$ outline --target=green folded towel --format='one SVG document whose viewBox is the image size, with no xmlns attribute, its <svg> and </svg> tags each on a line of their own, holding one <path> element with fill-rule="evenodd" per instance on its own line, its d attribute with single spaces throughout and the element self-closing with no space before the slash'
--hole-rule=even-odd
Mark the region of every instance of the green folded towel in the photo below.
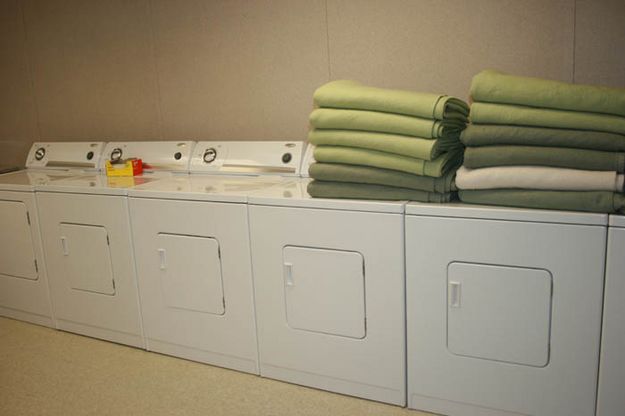
<svg viewBox="0 0 625 416">
<path fill-rule="evenodd" d="M 427 160 L 432 160 L 444 152 L 452 149 L 456 149 L 462 146 L 458 139 L 449 137 L 434 139 L 428 139 L 392 134 L 350 130 L 328 130 L 312 129 L 308 135 L 308 141 L 315 145 L 331 145 L 369 149 Z"/>
<path fill-rule="evenodd" d="M 485 125 L 471 124 L 461 133 L 460 140 L 467 146 L 512 145 L 522 145 L 556 147 L 578 148 L 608 151 L 625 151 L 625 135 L 601 132 L 548 128 L 501 125 Z"/>
<path fill-rule="evenodd" d="M 625 172 L 625 153 L 608 152 L 580 149 L 521 146 L 484 146 L 480 147 L 466 147 L 464 158 L 464 166 L 471 169 L 495 166 L 511 166 L 516 165 L 545 166 L 589 170 Z"/>
<path fill-rule="evenodd" d="M 403 115 L 371 111 L 322 108 L 313 111 L 310 116 L 310 122 L 314 128 L 319 129 L 360 130 L 414 136 L 428 139 L 451 136 L 456 138 L 465 126 L 465 122 L 454 120 L 446 120 L 440 121 Z"/>
<path fill-rule="evenodd" d="M 318 88 L 314 94 L 314 101 L 317 106 L 323 107 L 378 111 L 383 112 L 401 114 L 423 118 L 440 120 L 447 119 L 456 119 L 466 121 L 469 111 L 468 104 L 456 98 L 437 94 L 371 87 L 363 85 L 355 81 L 345 80 L 339 80 L 330 82 Z"/>
<path fill-rule="evenodd" d="M 431 161 L 427 161 L 393 154 L 371 150 L 337 146 L 317 146 L 314 151 L 314 159 L 319 162 L 367 166 L 404 172 L 419 175 L 434 177 L 440 177 L 448 172 L 456 169 L 462 162 L 462 150 L 455 150 L 441 155 L 437 158 Z"/>
<path fill-rule="evenodd" d="M 625 116 L 625 89 L 573 84 L 537 78 L 514 76 L 491 70 L 485 70 L 474 76 L 471 85 L 471 96 L 474 101 L 508 104 L 515 104 L 536 107 L 618 115 Z"/>
<path fill-rule="evenodd" d="M 514 105 L 473 102 L 470 116 L 472 123 L 481 124 L 514 125 L 586 130 L 625 134 L 625 117 L 601 114 L 537 108 Z"/>
<path fill-rule="evenodd" d="M 454 182 L 455 172 L 450 172 L 439 178 L 435 178 L 410 174 L 402 172 L 385 169 L 363 166 L 328 163 L 313 163 L 309 168 L 309 176 L 315 179 L 325 181 L 359 183 L 372 184 L 419 190 L 431 192 L 447 193 L 456 190 Z"/>
<path fill-rule="evenodd" d="M 338 182 L 332 182 L 313 180 L 308 184 L 307 189 L 308 193 L 313 197 L 318 198 L 336 198 L 359 199 L 390 200 L 396 200 L 443 203 L 451 201 L 452 193 L 435 193 L 424 191 L 395 187 L 365 184 Z"/>
<path fill-rule="evenodd" d="M 563 210 L 608 213 L 625 213 L 625 195 L 606 191 L 551 191 L 529 190 L 460 190 L 459 195 L 461 201 L 468 203 L 529 208 Z"/>
</svg>

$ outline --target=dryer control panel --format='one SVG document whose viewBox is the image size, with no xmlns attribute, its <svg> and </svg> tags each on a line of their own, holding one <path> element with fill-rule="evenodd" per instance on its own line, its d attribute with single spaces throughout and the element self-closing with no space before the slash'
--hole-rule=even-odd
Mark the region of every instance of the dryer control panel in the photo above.
<svg viewBox="0 0 625 416">
<path fill-rule="evenodd" d="M 197 143 L 191 162 L 191 173 L 202 173 L 236 175 L 266 175 L 299 176 L 304 146 L 303 142 L 295 141 L 203 141 Z"/>
<path fill-rule="evenodd" d="M 27 168 L 65 170 L 75 169 L 92 170 L 97 170 L 100 164 L 100 159 L 104 146 L 104 142 L 34 142 L 29 151 L 25 165 Z"/>
<path fill-rule="evenodd" d="M 192 141 L 145 141 L 141 142 L 110 142 L 106 144 L 100 164 L 103 171 L 106 161 L 110 161 L 114 163 L 127 159 L 134 158 L 138 158 L 142 159 L 144 172 L 149 173 L 169 172 L 170 173 L 188 173 L 190 160 L 195 143 Z"/>
</svg>

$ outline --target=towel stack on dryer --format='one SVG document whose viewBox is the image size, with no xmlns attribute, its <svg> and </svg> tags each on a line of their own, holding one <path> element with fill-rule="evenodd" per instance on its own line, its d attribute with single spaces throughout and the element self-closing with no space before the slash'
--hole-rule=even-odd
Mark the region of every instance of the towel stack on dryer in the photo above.
<svg viewBox="0 0 625 416">
<path fill-rule="evenodd" d="M 468 105 L 459 99 L 442 95 L 368 87 L 353 81 L 332 81 L 320 87 L 314 94 L 316 108 L 310 116 L 312 128 L 307 139 L 315 146 L 314 157 L 317 163 L 310 165 L 309 173 L 314 180 L 308 185 L 308 191 L 312 197 L 405 200 L 429 202 L 448 202 L 455 188 L 453 181 L 456 169 L 461 163 L 463 149 L 458 137 L 468 121 Z"/>
<path fill-rule="evenodd" d="M 488 70 L 475 75 L 471 87 L 471 95 L 474 102 L 471 107 L 471 124 L 462 132 L 461 139 L 466 146 L 464 166 L 459 169 L 457 177 L 460 199 L 464 202 L 537 208 L 600 212 L 622 212 L 625 208 L 624 186 L 625 158 L 625 89 L 578 85 L 541 79 L 515 76 Z"/>
</svg>

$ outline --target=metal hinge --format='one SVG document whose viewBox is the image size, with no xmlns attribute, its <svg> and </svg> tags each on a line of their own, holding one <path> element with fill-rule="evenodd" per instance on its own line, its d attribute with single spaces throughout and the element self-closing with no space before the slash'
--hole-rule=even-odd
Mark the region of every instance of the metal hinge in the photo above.
<svg viewBox="0 0 625 416">
<path fill-rule="evenodd" d="M 31 224 L 30 216 L 28 210 L 26 213 L 28 225 L 30 226 Z"/>
<path fill-rule="evenodd" d="M 219 246 L 218 249 L 218 258 L 221 259 L 221 250 Z"/>
<path fill-rule="evenodd" d="M 225 312 L 225 297 L 222 297 L 223 308 Z"/>
<path fill-rule="evenodd" d="M 106 237 L 107 245 L 109 245 L 110 247 L 110 242 L 108 234 Z"/>
<path fill-rule="evenodd" d="M 112 284 L 114 291 L 116 288 L 116 286 L 115 281 L 116 280 L 112 279 Z"/>
<path fill-rule="evenodd" d="M 38 269 L 38 263 L 36 259 L 34 259 L 34 263 L 37 274 L 39 270 Z"/>
</svg>

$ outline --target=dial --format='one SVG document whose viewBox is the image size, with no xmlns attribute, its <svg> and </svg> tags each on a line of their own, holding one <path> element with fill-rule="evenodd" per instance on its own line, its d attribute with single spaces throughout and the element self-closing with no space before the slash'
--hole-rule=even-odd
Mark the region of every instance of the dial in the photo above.
<svg viewBox="0 0 625 416">
<path fill-rule="evenodd" d="M 42 147 L 39 147 L 35 152 L 35 159 L 38 161 L 42 160 L 44 157 L 46 153 L 46 149 Z"/>
<path fill-rule="evenodd" d="M 206 163 L 211 163 L 215 160 L 217 156 L 217 152 L 216 149 L 212 148 L 208 148 L 204 153 L 203 157 L 203 161 Z"/>
<path fill-rule="evenodd" d="M 110 158 L 111 162 L 117 162 L 122 159 L 121 158 L 123 153 L 121 148 L 116 148 L 111 151 Z"/>
</svg>

